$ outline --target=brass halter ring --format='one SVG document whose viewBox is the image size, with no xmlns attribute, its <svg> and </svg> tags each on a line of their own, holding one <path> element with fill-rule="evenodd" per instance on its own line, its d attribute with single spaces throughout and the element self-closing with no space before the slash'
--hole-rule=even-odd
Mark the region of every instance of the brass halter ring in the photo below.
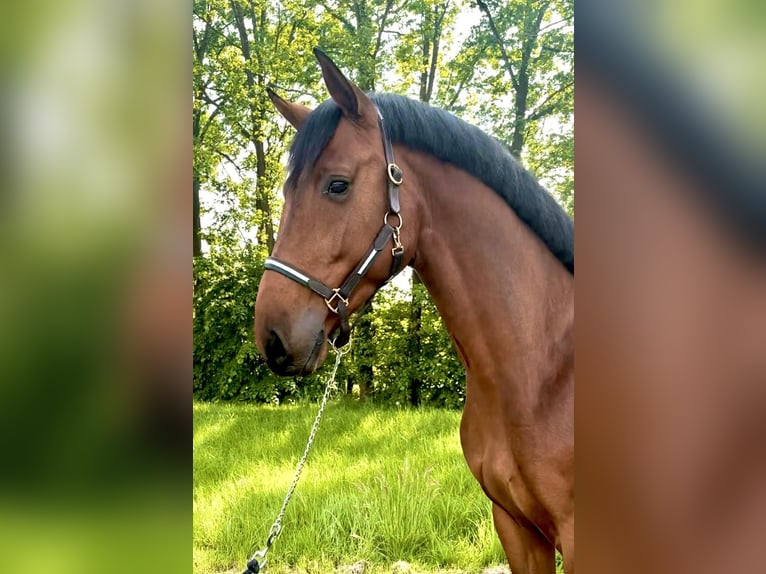
<svg viewBox="0 0 766 574">
<path fill-rule="evenodd" d="M 403 220 L 401 213 L 394 213 L 392 214 L 399 218 L 399 223 L 395 226 L 391 225 L 391 226 L 395 231 L 398 236 L 402 226 Z M 387 211 L 384 216 L 384 225 L 389 225 L 388 218 L 393 212 Z"/>
</svg>

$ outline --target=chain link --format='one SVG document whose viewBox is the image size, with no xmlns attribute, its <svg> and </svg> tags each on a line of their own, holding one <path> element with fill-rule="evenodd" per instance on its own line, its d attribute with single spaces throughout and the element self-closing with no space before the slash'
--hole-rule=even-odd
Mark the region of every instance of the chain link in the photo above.
<svg viewBox="0 0 766 574">
<path fill-rule="evenodd" d="M 261 571 L 266 563 L 266 554 L 282 530 L 282 523 L 286 510 L 295 490 L 305 463 L 314 441 L 317 430 L 331 392 L 336 389 L 335 379 L 342 358 L 351 348 L 350 342 L 344 348 L 337 348 L 333 341 L 328 342 L 336 355 L 334 366 L 326 384 L 320 407 L 316 416 L 303 453 L 297 465 L 295 475 L 282 504 L 280 511 L 269 532 L 266 548 L 255 552 L 249 562 L 257 561 Z"/>
</svg>

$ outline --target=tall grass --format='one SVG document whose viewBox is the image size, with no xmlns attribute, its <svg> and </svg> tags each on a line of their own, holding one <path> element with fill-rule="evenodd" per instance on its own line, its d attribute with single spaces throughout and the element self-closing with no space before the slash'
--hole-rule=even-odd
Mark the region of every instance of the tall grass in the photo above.
<svg viewBox="0 0 766 574">
<path fill-rule="evenodd" d="M 394 562 L 405 561 L 417 572 L 479 572 L 485 567 L 506 562 L 493 529 L 489 503 L 465 465 L 458 438 L 460 413 L 442 410 L 397 410 L 341 401 L 329 404 L 307 464 L 285 518 L 282 534 L 269 553 L 269 572 L 331 572 L 338 567 L 366 561 L 365 573 L 390 572 Z M 315 415 L 316 404 L 278 407 L 222 404 L 194 404 L 194 567 L 197 574 L 240 570 L 251 553 L 262 546 L 289 485 Z"/>
</svg>

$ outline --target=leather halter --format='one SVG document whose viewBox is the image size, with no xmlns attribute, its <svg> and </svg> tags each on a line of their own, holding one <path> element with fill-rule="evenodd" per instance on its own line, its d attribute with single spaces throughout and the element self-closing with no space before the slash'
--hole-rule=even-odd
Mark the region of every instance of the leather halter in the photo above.
<svg viewBox="0 0 766 574">
<path fill-rule="evenodd" d="M 386 171 L 388 183 L 388 210 L 384 216 L 383 224 L 367 253 L 349 274 L 339 288 L 332 288 L 320 280 L 275 257 L 267 257 L 264 269 L 274 271 L 304 286 L 323 298 L 328 308 L 340 317 L 340 332 L 332 341 L 333 346 L 342 347 L 348 343 L 350 334 L 348 300 L 353 291 L 383 251 L 389 240 L 393 240 L 392 263 L 387 282 L 391 280 L 402 268 L 404 249 L 400 239 L 402 220 L 399 201 L 399 188 L 403 179 L 403 173 L 395 162 L 392 144 L 386 131 L 382 114 L 376 107 L 379 127 L 382 137 L 386 163 Z M 398 217 L 398 225 L 392 226 L 388 220 L 391 215 Z"/>
</svg>

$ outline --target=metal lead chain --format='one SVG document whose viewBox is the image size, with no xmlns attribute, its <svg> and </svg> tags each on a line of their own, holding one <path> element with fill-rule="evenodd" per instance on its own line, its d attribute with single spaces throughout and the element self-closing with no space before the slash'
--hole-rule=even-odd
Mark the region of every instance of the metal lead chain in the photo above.
<svg viewBox="0 0 766 574">
<path fill-rule="evenodd" d="M 303 467 L 313 444 L 316 433 L 330 394 L 336 387 L 335 380 L 342 356 L 346 354 L 351 347 L 350 343 L 340 349 L 336 347 L 333 341 L 328 342 L 336 355 L 334 367 L 327 381 L 319 409 L 310 432 L 304 452 L 297 465 L 295 475 L 282 504 L 281 510 L 271 527 L 265 548 L 254 553 L 247 564 L 247 569 L 241 574 L 257 574 L 265 569 L 266 563 L 266 556 L 270 548 L 282 531 L 282 522 L 288 505 L 299 480 Z"/>
</svg>

